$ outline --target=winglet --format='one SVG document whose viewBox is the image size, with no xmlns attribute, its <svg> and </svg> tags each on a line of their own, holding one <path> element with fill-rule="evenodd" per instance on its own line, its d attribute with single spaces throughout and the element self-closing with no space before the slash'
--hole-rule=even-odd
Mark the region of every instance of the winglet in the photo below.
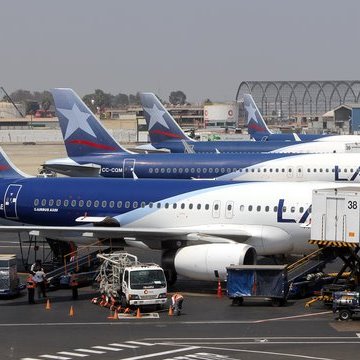
<svg viewBox="0 0 360 360">
<path fill-rule="evenodd" d="M 147 123 L 150 139 L 151 143 L 160 143 L 164 141 L 175 140 L 185 140 L 193 142 L 194 140 L 188 137 L 183 131 L 174 119 L 153 93 L 140 93 L 140 99 L 142 106 L 144 110 L 144 116 Z"/>
<path fill-rule="evenodd" d="M 244 106 L 245 108 L 247 121 L 248 131 L 250 135 L 258 133 L 272 134 L 272 133 L 267 126 L 254 100 L 250 94 L 244 94 Z"/>
<path fill-rule="evenodd" d="M 0 178 L 9 178 L 14 179 L 21 178 L 30 177 L 30 175 L 26 174 L 17 168 L 8 157 L 1 147 L 0 148 Z"/>
<path fill-rule="evenodd" d="M 66 88 L 56 88 L 51 90 L 55 103 L 56 111 L 59 121 L 67 153 L 69 157 L 84 156 L 96 153 L 129 152 L 122 147 L 118 143 L 108 132 L 92 112 L 81 99 L 72 89 Z"/>
</svg>

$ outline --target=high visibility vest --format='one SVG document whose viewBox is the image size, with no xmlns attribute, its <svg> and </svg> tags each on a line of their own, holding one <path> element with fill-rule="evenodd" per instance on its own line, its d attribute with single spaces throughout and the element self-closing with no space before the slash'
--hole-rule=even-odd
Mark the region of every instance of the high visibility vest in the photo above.
<svg viewBox="0 0 360 360">
<path fill-rule="evenodd" d="M 28 276 L 27 280 L 26 281 L 26 286 L 29 290 L 30 289 L 36 288 L 36 284 L 35 281 L 34 281 L 32 276 Z"/>
</svg>

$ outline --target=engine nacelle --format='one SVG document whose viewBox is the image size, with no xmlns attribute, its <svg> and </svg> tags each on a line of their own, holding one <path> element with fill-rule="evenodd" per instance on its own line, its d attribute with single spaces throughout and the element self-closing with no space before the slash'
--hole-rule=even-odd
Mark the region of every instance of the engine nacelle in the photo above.
<svg viewBox="0 0 360 360">
<path fill-rule="evenodd" d="M 176 253 L 174 259 L 174 266 L 177 273 L 184 276 L 194 279 L 207 281 L 218 280 L 226 280 L 226 267 L 232 264 L 239 265 L 252 265 L 256 263 L 256 251 L 254 247 L 243 244 L 204 244 L 202 245 L 197 245 L 180 248 Z"/>
</svg>

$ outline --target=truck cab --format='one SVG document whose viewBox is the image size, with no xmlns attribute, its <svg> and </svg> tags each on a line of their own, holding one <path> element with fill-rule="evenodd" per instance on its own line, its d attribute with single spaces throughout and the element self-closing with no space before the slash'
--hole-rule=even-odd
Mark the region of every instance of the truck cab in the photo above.
<svg viewBox="0 0 360 360">
<path fill-rule="evenodd" d="M 122 287 L 122 303 L 124 303 L 128 306 L 134 306 L 157 305 L 161 306 L 165 304 L 167 300 L 167 285 L 163 269 L 155 264 L 146 264 L 142 265 L 137 265 L 125 268 L 123 276 Z"/>
</svg>

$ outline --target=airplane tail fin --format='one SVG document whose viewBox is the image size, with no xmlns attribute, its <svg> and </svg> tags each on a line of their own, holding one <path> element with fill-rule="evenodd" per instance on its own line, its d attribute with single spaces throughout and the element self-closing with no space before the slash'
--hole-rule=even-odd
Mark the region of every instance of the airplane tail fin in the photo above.
<svg viewBox="0 0 360 360">
<path fill-rule="evenodd" d="M 31 177 L 30 176 L 24 173 L 15 166 L 1 147 L 0 148 L 0 178 L 7 178 L 16 179 L 20 178 Z"/>
<path fill-rule="evenodd" d="M 66 88 L 56 88 L 51 90 L 55 103 L 56 111 L 59 121 L 67 153 L 69 157 L 90 155 L 96 153 L 103 153 L 124 152 L 128 153 L 108 132 L 92 112 L 81 99 L 72 89 Z"/>
<path fill-rule="evenodd" d="M 186 135 L 174 119 L 153 93 L 147 93 L 143 92 L 145 93 L 140 93 L 140 99 L 142 106 L 144 110 L 144 116 L 147 123 L 150 139 L 151 143 L 159 143 L 164 141 L 173 140 L 187 140 L 192 142 L 193 140 Z"/>
<path fill-rule="evenodd" d="M 270 134 L 272 133 L 267 126 L 255 102 L 253 98 L 250 94 L 244 94 L 244 106 L 245 108 L 247 121 L 248 131 L 250 135 L 258 133 L 258 132 Z"/>
</svg>

